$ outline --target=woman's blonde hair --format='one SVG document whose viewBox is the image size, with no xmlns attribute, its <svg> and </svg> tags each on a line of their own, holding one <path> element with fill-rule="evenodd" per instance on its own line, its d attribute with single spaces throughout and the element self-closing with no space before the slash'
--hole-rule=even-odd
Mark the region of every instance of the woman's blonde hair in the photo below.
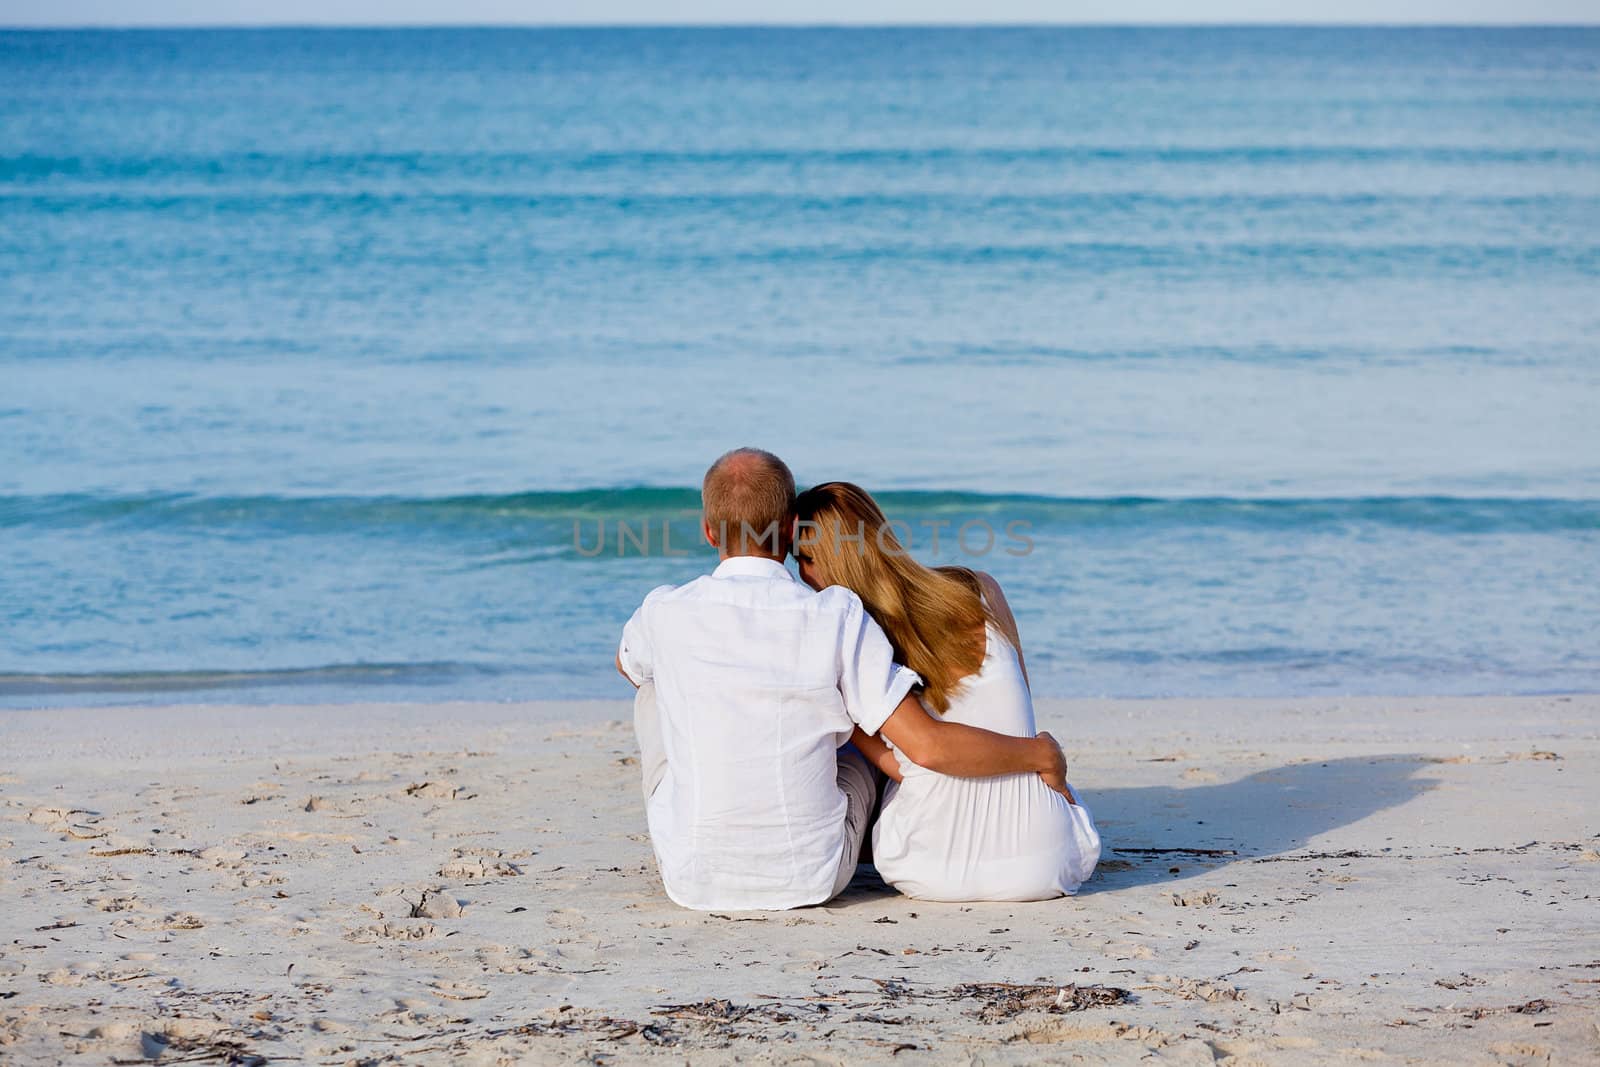
<svg viewBox="0 0 1600 1067">
<path fill-rule="evenodd" d="M 824 586 L 839 585 L 854 591 L 891 641 L 897 660 L 918 673 L 924 681 L 923 700 L 932 710 L 943 715 L 964 678 L 980 670 L 986 650 L 986 622 L 996 621 L 981 597 L 982 585 L 976 573 L 964 567 L 928 568 L 912 559 L 879 506 L 863 488 L 848 482 L 827 482 L 808 489 L 796 499 L 796 512 L 801 524 L 793 553 L 815 567 L 816 577 Z"/>
</svg>

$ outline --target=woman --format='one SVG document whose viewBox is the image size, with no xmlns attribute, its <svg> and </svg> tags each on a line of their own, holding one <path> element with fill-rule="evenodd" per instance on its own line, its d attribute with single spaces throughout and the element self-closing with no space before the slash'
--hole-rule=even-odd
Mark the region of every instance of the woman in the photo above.
<svg viewBox="0 0 1600 1067">
<path fill-rule="evenodd" d="M 796 506 L 802 523 L 794 550 L 803 581 L 817 590 L 838 584 L 853 590 L 893 643 L 897 658 L 924 679 L 920 697 L 928 711 L 945 719 L 1016 736 L 1035 736 L 1034 715 L 1015 622 L 998 583 L 988 575 L 960 567 L 927 568 L 914 561 L 901 546 L 881 509 L 864 489 L 849 483 L 831 481 L 801 493 Z M 853 742 L 890 780 L 872 836 L 873 862 L 884 879 L 905 895 L 935 901 L 1036 900 L 1072 893 L 1091 874 L 1099 858 L 1100 840 L 1089 811 L 1032 774 L 963 780 L 931 772 L 911 762 L 885 742 L 856 729 Z"/>
</svg>

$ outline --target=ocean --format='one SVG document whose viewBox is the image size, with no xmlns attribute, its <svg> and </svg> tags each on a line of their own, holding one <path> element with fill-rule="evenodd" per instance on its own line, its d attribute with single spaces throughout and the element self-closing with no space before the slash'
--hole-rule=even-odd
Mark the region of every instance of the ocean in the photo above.
<svg viewBox="0 0 1600 1067">
<path fill-rule="evenodd" d="M 0 31 L 0 707 L 113 703 L 616 698 L 631 692 L 611 667 L 619 628 L 649 588 L 701 574 L 715 561 L 694 539 L 698 479 L 723 449 L 751 443 L 783 454 L 803 483 L 844 477 L 880 494 L 922 558 L 990 569 L 1008 589 L 1039 696 L 1537 693 L 1600 688 L 1600 31 L 1571 29 L 1016 29 Z"/>
</svg>

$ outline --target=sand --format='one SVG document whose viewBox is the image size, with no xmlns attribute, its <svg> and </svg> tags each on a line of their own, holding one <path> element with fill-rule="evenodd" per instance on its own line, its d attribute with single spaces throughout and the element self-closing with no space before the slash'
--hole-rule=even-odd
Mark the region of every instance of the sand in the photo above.
<svg viewBox="0 0 1600 1067">
<path fill-rule="evenodd" d="M 1045 1062 L 1597 1062 L 1600 1044 L 1600 696 L 1527 698 L 1040 702 L 1040 723 L 1068 742 L 1075 782 L 1099 820 L 1107 847 L 1101 870 L 1077 897 L 1034 904 L 933 905 L 896 896 L 867 869 L 830 905 L 784 913 L 693 913 L 668 902 L 655 874 L 636 786 L 637 758 L 624 703 L 14 711 L 0 713 L 0 1051 L 4 1063 L 668 1061 L 674 1063 Z"/>
</svg>

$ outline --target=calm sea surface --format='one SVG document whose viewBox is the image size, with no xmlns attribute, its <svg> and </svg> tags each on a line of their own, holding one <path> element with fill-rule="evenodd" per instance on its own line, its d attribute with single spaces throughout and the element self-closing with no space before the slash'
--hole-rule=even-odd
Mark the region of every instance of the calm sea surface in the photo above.
<svg viewBox="0 0 1600 1067">
<path fill-rule="evenodd" d="M 1037 691 L 1049 695 L 1533 692 L 1600 688 L 1600 32 L 1589 30 L 1070 30 L 0 32 L 0 705 L 188 700 L 513 699 L 625 695 L 609 664 L 620 625 L 650 587 L 701 573 L 713 560 L 691 544 L 699 475 L 728 446 L 758 443 L 787 457 L 803 482 L 845 477 L 880 492 L 922 556 L 989 568 L 1011 591 Z"/>
</svg>

